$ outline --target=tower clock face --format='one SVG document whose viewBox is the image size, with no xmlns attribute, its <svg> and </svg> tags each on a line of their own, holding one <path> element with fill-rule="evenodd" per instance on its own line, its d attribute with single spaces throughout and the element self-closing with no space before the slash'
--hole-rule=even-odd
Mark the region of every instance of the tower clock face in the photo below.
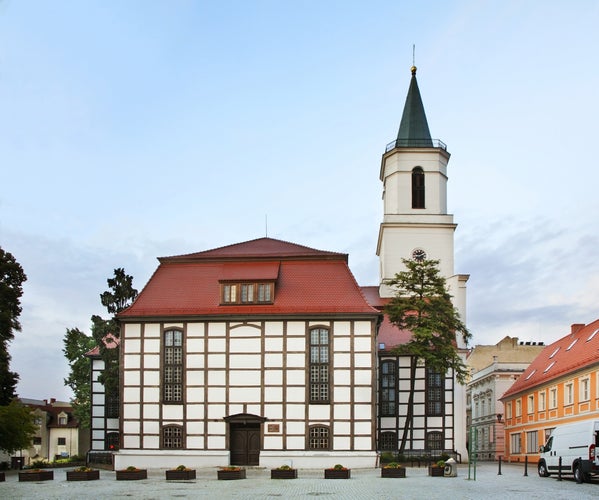
<svg viewBox="0 0 599 500">
<path fill-rule="evenodd" d="M 417 261 L 421 261 L 426 260 L 427 256 L 426 252 L 422 249 L 421 248 L 417 248 L 412 251 L 412 258 Z"/>
</svg>

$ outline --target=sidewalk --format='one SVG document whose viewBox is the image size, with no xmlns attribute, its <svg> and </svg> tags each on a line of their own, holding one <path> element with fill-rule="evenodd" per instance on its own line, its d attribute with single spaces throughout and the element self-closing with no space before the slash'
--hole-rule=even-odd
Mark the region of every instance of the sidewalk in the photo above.
<svg viewBox="0 0 599 500">
<path fill-rule="evenodd" d="M 234 481 L 217 481 L 215 468 L 198 469 L 196 481 L 166 482 L 164 469 L 153 469 L 148 471 L 148 479 L 139 481 L 116 481 L 114 471 L 100 471 L 100 480 L 85 482 L 66 482 L 66 469 L 54 469 L 54 480 L 35 483 L 18 482 L 17 471 L 7 471 L 5 482 L 0 482 L 0 498 L 21 499 L 94 499 L 132 497 L 146 499 L 178 498 L 265 499 L 283 498 L 308 499 L 319 497 L 330 499 L 428 499 L 495 499 L 508 500 L 535 499 L 560 498 L 597 499 L 599 495 L 599 480 L 595 479 L 592 483 L 577 484 L 571 477 L 558 482 L 557 477 L 539 478 L 535 465 L 529 466 L 528 476 L 524 477 L 524 466 L 520 464 L 502 464 L 502 475 L 498 475 L 497 463 L 478 463 L 475 481 L 472 470 L 468 480 L 468 465 L 460 465 L 457 478 L 436 478 L 428 477 L 426 468 L 408 467 L 406 479 L 382 479 L 378 469 L 354 469 L 350 480 L 324 480 L 322 470 L 300 469 L 296 480 L 270 480 L 270 470 L 255 468 L 247 469 L 247 479 Z"/>
</svg>

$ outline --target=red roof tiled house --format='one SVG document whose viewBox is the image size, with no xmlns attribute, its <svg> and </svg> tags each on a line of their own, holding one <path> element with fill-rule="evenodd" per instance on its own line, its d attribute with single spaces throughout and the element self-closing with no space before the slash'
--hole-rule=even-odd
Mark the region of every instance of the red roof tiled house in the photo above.
<svg viewBox="0 0 599 500">
<path fill-rule="evenodd" d="M 501 398 L 505 409 L 505 425 L 506 459 L 512 461 L 523 461 L 526 456 L 535 463 L 539 457 L 539 447 L 545 443 L 552 430 L 558 425 L 583 420 L 599 418 L 599 319 L 587 325 L 574 323 L 571 328 L 571 333 L 545 348 Z"/>
<path fill-rule="evenodd" d="M 291 462 L 298 467 L 326 467 L 339 462 L 347 466 L 375 466 L 375 337 L 380 315 L 366 300 L 349 269 L 346 254 L 323 251 L 269 238 L 263 238 L 203 252 L 159 259 L 160 265 L 133 304 L 119 315 L 121 330 L 122 410 L 121 415 L 122 438 L 120 451 L 115 455 L 115 469 L 131 465 L 151 467 L 225 465 L 259 465 L 269 467 Z"/>
</svg>

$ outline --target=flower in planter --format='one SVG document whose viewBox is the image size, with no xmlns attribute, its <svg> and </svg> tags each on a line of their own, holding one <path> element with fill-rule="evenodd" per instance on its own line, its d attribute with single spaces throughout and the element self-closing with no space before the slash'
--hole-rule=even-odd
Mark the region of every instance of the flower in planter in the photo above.
<svg viewBox="0 0 599 500">
<path fill-rule="evenodd" d="M 133 472 L 134 472 L 142 470 L 134 466 L 128 466 L 127 468 L 123 469 L 122 470 L 122 471 Z"/>
<path fill-rule="evenodd" d="M 277 470 L 293 470 L 293 468 L 291 466 L 287 465 L 282 465 L 277 468 Z"/>
<path fill-rule="evenodd" d="M 240 471 L 241 469 L 241 467 L 235 466 L 226 466 L 219 468 L 224 471 Z"/>
<path fill-rule="evenodd" d="M 384 466 L 384 468 L 389 469 L 398 469 L 402 467 L 399 463 L 395 462 L 390 462 Z"/>
<path fill-rule="evenodd" d="M 185 465 L 179 465 L 174 469 L 172 470 L 181 471 L 190 471 L 191 469 L 186 467 Z"/>
<path fill-rule="evenodd" d="M 435 466 L 440 468 L 444 468 L 445 466 L 445 462 L 444 460 L 440 460 L 436 462 Z"/>
<path fill-rule="evenodd" d="M 347 468 L 340 464 L 337 464 L 329 470 L 347 470 Z"/>
<path fill-rule="evenodd" d="M 93 470 L 92 468 L 85 466 L 81 466 L 74 469 L 74 472 L 92 472 Z"/>
</svg>

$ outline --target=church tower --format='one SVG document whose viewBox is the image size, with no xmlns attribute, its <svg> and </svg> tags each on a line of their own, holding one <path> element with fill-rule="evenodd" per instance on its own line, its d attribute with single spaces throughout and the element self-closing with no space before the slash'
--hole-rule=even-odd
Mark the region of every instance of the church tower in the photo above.
<svg viewBox="0 0 599 500">
<path fill-rule="evenodd" d="M 454 275 L 454 233 L 457 226 L 453 221 L 453 216 L 447 213 L 447 168 L 450 156 L 446 146 L 442 141 L 431 138 L 427 120 L 416 77 L 416 67 L 412 66 L 411 80 L 396 140 L 388 144 L 382 158 L 380 176 L 383 186 L 384 213 L 378 236 L 377 253 L 380 265 L 380 278 L 379 293 L 381 297 L 393 297 L 393 290 L 384 283 L 405 268 L 401 259 L 430 259 L 439 260 L 440 273 L 446 278 L 455 306 L 465 322 L 466 275 Z"/>
</svg>

